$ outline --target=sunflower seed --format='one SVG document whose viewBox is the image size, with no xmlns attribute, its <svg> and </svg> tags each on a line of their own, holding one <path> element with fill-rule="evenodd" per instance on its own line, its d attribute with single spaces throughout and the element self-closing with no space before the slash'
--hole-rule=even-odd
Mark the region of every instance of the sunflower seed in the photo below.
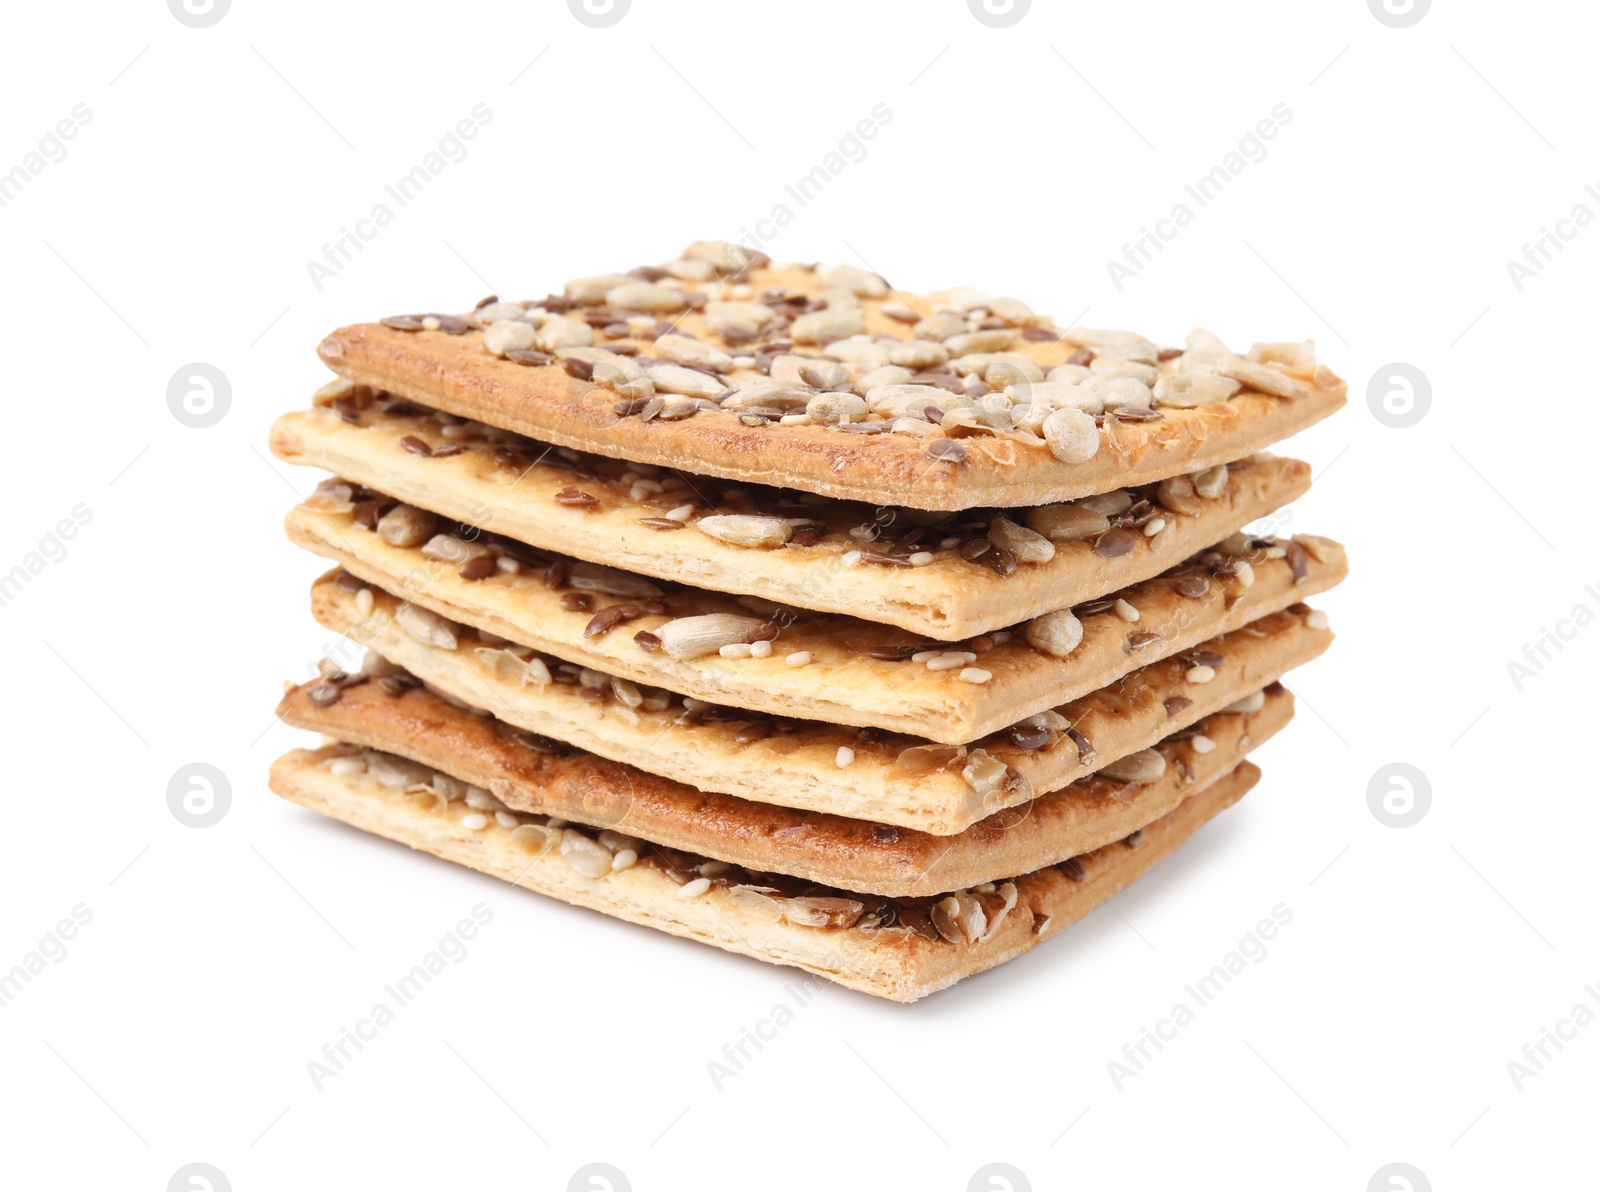
<svg viewBox="0 0 1600 1192">
<path fill-rule="evenodd" d="M 674 333 L 659 337 L 655 342 L 655 351 L 662 359 L 678 364 L 698 369 L 707 369 L 718 372 L 728 372 L 733 366 L 733 359 L 729 355 L 710 345 L 685 335 Z"/>
<path fill-rule="evenodd" d="M 421 643 L 443 649 L 452 650 L 457 649 L 458 639 L 450 622 L 430 611 L 403 601 L 396 610 L 395 620 L 407 634 Z"/>
<path fill-rule="evenodd" d="M 1155 383 L 1152 396 L 1154 405 L 1173 408 L 1192 408 L 1223 403 L 1238 390 L 1238 381 L 1203 373 L 1178 372 L 1163 374 Z"/>
<path fill-rule="evenodd" d="M 663 652 L 675 659 L 691 659 L 719 652 L 722 646 L 735 643 L 746 644 L 756 639 L 766 627 L 766 621 L 731 614 L 708 614 L 669 620 L 654 632 L 660 641 Z"/>
<path fill-rule="evenodd" d="M 1227 490 L 1229 477 L 1228 465 L 1220 464 L 1194 474 L 1192 478 L 1194 488 L 1198 495 L 1206 499 L 1217 499 Z"/>
<path fill-rule="evenodd" d="M 680 290 L 639 281 L 631 278 L 607 291 L 604 296 L 605 304 L 613 310 L 639 311 L 654 314 L 672 313 L 683 309 L 686 304 L 684 293 Z"/>
<path fill-rule="evenodd" d="M 1070 609 L 1059 609 L 1036 618 L 1029 622 L 1026 632 L 1026 638 L 1030 645 L 1044 653 L 1060 658 L 1068 657 L 1082 641 L 1083 633 L 1082 624 Z"/>
<path fill-rule="evenodd" d="M 729 514 L 718 514 L 704 517 L 695 523 L 697 529 L 711 537 L 737 546 L 767 548 L 781 546 L 790 539 L 790 525 L 785 519 L 765 516 Z"/>
<path fill-rule="evenodd" d="M 1173 512 L 1197 517 L 1205 510 L 1198 497 L 1194 483 L 1189 476 L 1180 475 L 1163 479 L 1158 485 L 1156 496 L 1161 505 Z"/>
<path fill-rule="evenodd" d="M 1111 527 L 1105 514 L 1078 505 L 1064 504 L 1032 508 L 1026 515 L 1028 528 L 1054 542 L 1071 541 L 1099 536 Z"/>
<path fill-rule="evenodd" d="M 1160 779 L 1166 770 L 1166 758 L 1155 749 L 1145 749 L 1118 759 L 1102 767 L 1097 773 L 1116 781 L 1141 785 L 1146 785 Z"/>
<path fill-rule="evenodd" d="M 802 315 L 796 319 L 790 329 L 791 337 L 798 343 L 817 343 L 823 340 L 843 338 L 863 332 L 866 326 L 861 310 L 854 306 L 834 306 L 827 309 Z"/>
<path fill-rule="evenodd" d="M 537 332 L 531 324 L 518 320 L 500 320 L 487 327 L 483 335 L 484 348 L 493 355 L 503 357 L 510 351 L 523 351 L 534 348 L 538 340 Z"/>
<path fill-rule="evenodd" d="M 1044 421 L 1040 430 L 1052 454 L 1063 463 L 1082 463 L 1092 458 L 1098 452 L 1101 432 L 1095 424 L 1093 417 L 1081 410 L 1068 407 L 1054 411 Z"/>
<path fill-rule="evenodd" d="M 566 580 L 571 586 L 580 590 L 641 600 L 658 599 L 662 594 L 661 589 L 653 583 L 638 576 L 601 565 L 583 562 L 578 562 L 570 565 Z"/>
<path fill-rule="evenodd" d="M 382 516 L 376 523 L 376 532 L 381 539 L 392 546 L 406 548 L 418 547 L 432 538 L 438 527 L 438 518 L 431 513 L 413 506 L 401 504 Z"/>
<path fill-rule="evenodd" d="M 661 392 L 696 398 L 713 398 L 723 393 L 727 387 L 723 382 L 704 372 L 677 364 L 661 363 L 647 366 L 648 377 L 655 389 Z"/>
<path fill-rule="evenodd" d="M 1275 396 L 1302 400 L 1310 394 L 1303 384 L 1275 368 L 1237 357 L 1232 357 L 1219 362 L 1216 368 L 1217 375 L 1238 381 L 1250 388 Z"/>
</svg>

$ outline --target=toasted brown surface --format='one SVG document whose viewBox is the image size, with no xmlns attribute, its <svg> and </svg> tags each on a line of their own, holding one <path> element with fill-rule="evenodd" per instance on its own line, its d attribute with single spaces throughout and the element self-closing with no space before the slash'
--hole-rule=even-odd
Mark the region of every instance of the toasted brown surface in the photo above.
<svg viewBox="0 0 1600 1192">
<path fill-rule="evenodd" d="M 1006 879 L 1112 843 L 1165 814 L 1189 795 L 1232 770 L 1249 750 L 1275 734 L 1293 715 L 1293 696 L 1276 686 L 1255 712 L 1214 714 L 1156 746 L 1166 765 L 1158 779 L 1141 785 L 1093 775 L 1026 804 L 998 813 L 953 836 L 936 836 L 846 817 L 812 813 L 706 792 L 580 751 L 555 752 L 505 723 L 460 709 L 423 688 L 366 682 L 334 688 L 315 679 L 286 694 L 277 711 L 288 723 L 351 743 L 407 758 L 490 792 L 511 810 L 554 816 L 764 872 L 777 872 L 844 889 L 888 896 L 924 896 Z"/>
<path fill-rule="evenodd" d="M 960 436 L 961 462 L 930 458 L 927 438 L 918 435 L 849 433 L 824 425 L 784 425 L 758 418 L 752 427 L 738 410 L 713 407 L 680 421 L 640 418 L 611 390 L 569 374 L 559 362 L 530 368 L 486 351 L 481 322 L 468 314 L 463 335 L 431 330 L 404 331 L 375 322 L 344 327 L 327 337 L 317 349 L 324 363 L 344 378 L 537 439 L 597 454 L 708 475 L 849 499 L 942 510 L 1044 504 L 1159 479 L 1249 455 L 1335 412 L 1345 401 L 1345 383 L 1325 368 L 1308 368 L 1293 374 L 1304 397 L 1276 397 L 1247 388 L 1223 402 L 1186 409 L 1163 408 L 1157 421 L 1103 420 L 1097 453 L 1085 463 L 1062 463 L 1037 435 L 993 434 L 970 428 L 936 428 L 937 435 Z M 689 337 L 726 354 L 759 360 L 764 342 L 736 346 L 711 330 L 701 310 L 669 314 L 637 333 L 610 334 L 602 317 L 591 342 L 650 359 L 662 332 Z M 1031 314 L 994 333 L 1006 342 L 996 349 L 1049 369 L 1070 361 L 1084 337 Z M 863 333 L 884 345 L 937 335 L 884 314 L 886 303 L 902 303 L 914 314 L 928 316 L 950 301 L 889 293 L 858 298 Z M 767 291 L 783 291 L 813 305 L 829 301 L 827 280 L 810 268 L 751 269 L 738 279 L 758 303 Z M 517 317 L 539 320 L 559 307 L 563 317 L 582 322 L 586 309 L 555 298 L 530 305 Z M 783 354 L 824 360 L 833 343 L 794 343 L 783 339 Z M 681 282 L 681 291 L 717 299 L 726 293 L 724 280 Z M 731 387 L 763 378 L 757 367 L 732 367 L 719 376 Z"/>
<path fill-rule="evenodd" d="M 350 573 L 433 613 L 579 665 L 710 702 L 778 715 L 907 733 L 950 744 L 963 744 L 1113 682 L 1124 674 L 1338 584 L 1347 570 L 1342 548 L 1320 562 L 1292 544 L 1304 566 L 1297 579 L 1289 559 L 1270 557 L 1280 546 L 1253 550 L 1248 585 L 1242 575 L 1212 575 L 1204 565 L 1182 576 L 1163 576 L 1130 587 L 1120 595 L 1140 616 L 1135 623 L 1107 610 L 1082 617 L 1082 640 L 1065 659 L 1036 650 L 1020 632 L 991 636 L 967 664 L 935 670 L 917 661 L 889 661 L 872 652 L 898 646 L 932 647 L 900 630 L 844 617 L 753 609 L 719 594 L 664 584 L 658 590 L 665 613 L 641 613 L 646 597 L 596 598 L 591 607 L 569 611 L 538 568 L 473 580 L 463 578 L 458 567 L 413 548 L 391 546 L 347 514 L 300 506 L 285 521 L 291 541 L 337 563 Z M 669 621 L 717 613 L 772 619 L 773 648 L 769 658 L 671 657 L 638 645 L 637 632 L 661 635 Z M 640 615 L 596 636 L 585 636 L 602 606 L 629 607 Z M 805 666 L 788 663 L 796 655 L 811 658 Z M 987 678 L 968 682 L 969 667 Z"/>
<path fill-rule="evenodd" d="M 524 543 L 665 580 L 888 624 L 944 641 L 974 636 L 1144 580 L 1303 495 L 1310 483 L 1308 464 L 1267 455 L 1233 463 L 1224 493 L 1206 500 L 1191 489 L 1173 500 L 1184 512 L 1162 505 L 1154 485 L 1134 494 L 1166 528 L 1152 536 L 1134 534 L 1131 553 L 1109 557 L 1096 549 L 1096 538 L 1055 542 L 1048 562 L 1012 562 L 1008 575 L 995 571 L 996 554 L 969 560 L 941 540 L 982 541 L 993 515 L 927 513 L 810 498 L 774 490 L 739 490 L 691 473 L 660 473 L 642 487 L 666 491 L 632 493 L 640 478 L 628 465 L 587 454 L 572 460 L 540 444 L 395 403 L 375 402 L 341 415 L 328 406 L 286 414 L 273 426 L 271 449 L 288 462 L 325 468 L 346 479 L 448 518 L 484 526 Z M 815 541 L 802 537 L 776 549 L 735 545 L 699 528 L 705 515 L 773 516 L 825 530 Z M 909 566 L 910 548 L 893 557 L 884 553 L 909 534 L 918 534 L 916 549 L 933 555 L 927 565 Z M 575 490 L 595 503 L 574 506 L 559 499 Z M 679 522 L 663 516 L 687 503 L 695 511 Z M 416 443 L 442 454 L 422 455 Z"/>
<path fill-rule="evenodd" d="M 802 968 L 854 989 L 898 1001 L 912 1001 L 1019 955 L 1078 919 L 1154 866 L 1207 820 L 1242 797 L 1259 779 L 1259 770 L 1248 762 L 1143 829 L 1136 848 L 1117 843 L 993 888 L 959 892 L 947 900 L 978 933 L 974 938 L 947 925 L 941 934 L 933 899 L 907 904 L 839 897 L 826 890 L 800 891 L 691 877 L 693 857 L 641 855 L 639 863 L 595 877 L 583 876 L 568 857 L 600 847 L 536 825 L 506 827 L 487 815 L 481 828 L 464 803 L 382 786 L 366 774 L 335 775 L 328 766 L 349 750 L 339 746 L 286 753 L 272 767 L 270 785 L 278 795 L 353 826 L 562 900 L 764 961 Z M 803 925 L 797 912 L 852 924 L 836 927 Z M 703 894 L 693 895 L 685 880 L 706 882 Z"/>
<path fill-rule="evenodd" d="M 551 670 L 557 681 L 533 686 L 503 652 L 464 628 L 454 651 L 423 644 L 397 627 L 395 599 L 375 588 L 371 611 L 363 615 L 353 594 L 326 577 L 312 588 L 312 609 L 319 623 L 368 647 L 444 694 L 527 731 L 703 789 L 810 811 L 870 820 L 939 835 L 953 835 L 995 812 L 1027 802 L 1037 792 L 1054 790 L 1163 738 L 1281 678 L 1286 671 L 1320 654 L 1333 639 L 1318 613 L 1303 605 L 1271 614 L 1201 646 L 1139 669 L 1110 685 L 1060 706 L 1049 731 L 998 732 L 967 747 L 931 746 L 924 738 L 746 713 L 715 706 L 691 712 L 683 701 L 660 697 L 632 708 L 605 682 L 583 687 L 575 668 Z M 1214 672 L 1209 682 L 1192 671 L 1199 658 Z M 851 750 L 850 765 L 838 766 L 839 749 Z"/>
</svg>

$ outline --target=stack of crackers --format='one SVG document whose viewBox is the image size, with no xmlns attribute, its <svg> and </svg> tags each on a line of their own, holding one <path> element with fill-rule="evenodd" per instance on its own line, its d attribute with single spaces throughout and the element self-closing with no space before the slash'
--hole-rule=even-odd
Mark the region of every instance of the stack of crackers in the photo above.
<svg viewBox="0 0 1600 1192">
<path fill-rule="evenodd" d="M 1308 490 L 1309 466 L 1264 449 L 1340 408 L 1346 389 L 1304 343 L 1258 343 L 1240 354 L 1203 329 L 1171 348 L 1129 332 L 1058 327 L 1021 301 L 961 288 L 915 297 L 856 267 L 781 266 L 742 246 L 702 241 L 660 266 L 578 279 L 539 301 L 484 300 L 470 313 L 402 315 L 335 331 L 318 352 L 338 377 L 272 430 L 278 457 L 333 472 L 286 520 L 291 540 L 336 565 L 311 588 L 315 619 L 367 648 L 359 670 L 334 665 L 284 695 L 281 717 L 332 742 L 279 758 L 270 779 L 279 795 L 389 839 L 579 905 L 897 1000 L 913 1000 L 1034 948 L 1144 873 L 1260 779 L 1246 755 L 1290 722 L 1294 699 L 1278 680 L 1329 646 L 1327 616 L 1304 603 L 1345 577 L 1345 550 L 1329 538 L 1259 533 L 1264 518 Z"/>
</svg>

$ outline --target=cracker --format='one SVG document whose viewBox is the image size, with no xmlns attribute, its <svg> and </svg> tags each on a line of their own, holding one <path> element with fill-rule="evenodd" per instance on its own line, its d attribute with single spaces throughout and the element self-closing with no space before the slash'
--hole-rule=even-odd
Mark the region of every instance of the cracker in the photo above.
<svg viewBox="0 0 1600 1192">
<path fill-rule="evenodd" d="M 366 774 L 337 775 L 329 767 L 344 747 L 287 753 L 273 765 L 269 784 L 278 795 L 353 826 L 561 900 L 769 962 L 801 968 L 854 989 L 901 1002 L 914 1000 L 1019 955 L 1078 919 L 1154 866 L 1207 820 L 1242 797 L 1258 780 L 1260 771 L 1248 762 L 1143 829 L 1134 848 L 1120 842 L 996 886 L 961 891 L 941 899 L 893 901 L 765 879 L 760 886 L 730 884 L 714 863 L 711 877 L 701 877 L 702 859 L 651 849 L 632 866 L 586 878 L 577 865 L 595 873 L 603 846 L 573 829 L 553 831 L 532 823 L 507 828 L 488 815 L 482 828 L 466 826 L 467 809 L 431 796 L 383 787 Z"/>
<path fill-rule="evenodd" d="M 576 287 L 566 296 L 432 319 L 411 316 L 342 328 L 321 341 L 319 356 L 342 378 L 551 443 L 621 459 L 854 500 L 944 510 L 1045 504 L 1172 476 L 1249 455 L 1335 412 L 1345 401 L 1345 383 L 1302 350 L 1289 354 L 1261 344 L 1243 360 L 1209 337 L 1174 357 L 1133 333 L 1062 329 L 1018 302 L 958 291 L 922 298 L 892 293 L 878 281 L 837 286 L 810 267 L 769 268 L 760 262 L 738 274 L 652 286 L 650 301 L 702 303 L 747 297 L 775 314 L 745 342 L 701 309 L 663 311 L 654 318 L 615 304 L 642 294 Z M 1166 399 L 1176 403 L 1147 411 L 1151 392 L 1121 396 L 1138 414 L 1105 414 L 1066 449 L 1036 417 L 1021 430 L 978 400 L 956 399 L 962 413 L 931 424 L 923 403 L 951 405 L 938 386 L 964 387 L 960 374 L 988 378 L 991 364 L 1009 365 L 991 375 L 1002 399 L 1017 399 L 1013 377 L 1029 385 L 1056 367 L 1090 357 L 1161 382 Z M 822 390 L 853 385 L 874 401 L 868 364 L 914 340 L 926 346 L 928 365 L 916 364 L 915 383 L 938 382 L 906 407 L 907 432 L 867 433 L 893 424 L 878 413 L 840 425 L 784 422 L 777 415 L 799 409 L 832 419 L 843 402 Z M 689 348 L 704 358 L 694 370 L 661 373 L 671 353 Z M 751 387 L 773 379 L 761 365 L 792 381 L 779 397 Z M 521 343 L 523 364 L 493 353 Z M 677 418 L 686 401 L 704 403 L 689 417 Z M 1054 408 L 1057 398 L 1039 397 L 1038 412 Z M 1205 376 L 1202 391 L 1182 377 Z M 777 359 L 803 357 L 785 369 Z"/>
</svg>

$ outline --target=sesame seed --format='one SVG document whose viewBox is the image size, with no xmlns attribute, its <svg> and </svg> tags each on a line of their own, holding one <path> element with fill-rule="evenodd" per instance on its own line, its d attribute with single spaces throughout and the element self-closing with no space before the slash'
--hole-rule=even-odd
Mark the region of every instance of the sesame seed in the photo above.
<svg viewBox="0 0 1600 1192">
<path fill-rule="evenodd" d="M 676 896 L 681 899 L 687 899 L 696 897 L 705 893 L 710 889 L 711 880 L 702 876 L 680 886 Z"/>
<path fill-rule="evenodd" d="M 959 668 L 977 661 L 978 656 L 975 652 L 942 652 L 930 659 L 926 663 L 927 668 L 932 671 L 941 671 Z"/>
<path fill-rule="evenodd" d="M 961 681 L 974 684 L 982 684 L 988 682 L 992 676 L 992 672 L 981 668 L 973 667 L 966 667 L 959 672 L 958 677 Z"/>
<path fill-rule="evenodd" d="M 912 566 L 917 567 L 925 566 L 931 563 L 934 559 L 934 554 L 924 551 L 920 551 L 910 555 L 908 561 Z"/>
<path fill-rule="evenodd" d="M 1203 755 L 1208 754 L 1216 749 L 1215 741 L 1204 735 L 1197 735 L 1190 741 L 1195 752 Z"/>
<path fill-rule="evenodd" d="M 810 651 L 797 651 L 786 656 L 785 661 L 789 666 L 798 667 L 802 667 L 808 665 L 814 657 Z"/>
<path fill-rule="evenodd" d="M 846 746 L 840 746 L 837 751 L 835 761 L 838 768 L 843 769 L 849 767 L 855 759 L 855 754 L 854 750 Z"/>
<path fill-rule="evenodd" d="M 613 872 L 625 870 L 636 864 L 639 855 L 634 849 L 625 848 L 618 851 L 612 858 L 612 868 Z"/>
<path fill-rule="evenodd" d="M 471 831 L 479 831 L 487 828 L 489 821 L 488 816 L 476 813 L 464 816 L 459 822 L 461 826 Z"/>
<path fill-rule="evenodd" d="M 1318 609 L 1311 612 L 1307 615 L 1305 622 L 1308 628 L 1315 630 L 1324 630 L 1328 628 L 1330 623 L 1328 614 L 1323 610 Z"/>
<path fill-rule="evenodd" d="M 750 657 L 761 658 L 770 657 L 773 651 L 772 641 L 763 639 L 749 644 Z"/>
<path fill-rule="evenodd" d="M 863 560 L 863 553 L 859 550 L 851 550 L 846 552 L 841 556 L 840 561 L 841 565 L 845 567 L 855 567 L 861 565 Z"/>
<path fill-rule="evenodd" d="M 1143 534 L 1147 537 L 1153 537 L 1165 529 L 1168 523 L 1165 519 L 1157 517 L 1147 522 L 1143 528 Z"/>
<path fill-rule="evenodd" d="M 734 659 L 749 658 L 752 653 L 750 644 L 744 643 L 732 643 L 721 646 L 719 650 L 720 657 Z"/>
<path fill-rule="evenodd" d="M 519 826 L 520 822 L 514 814 L 503 810 L 495 812 L 495 820 L 501 826 L 509 829 L 513 829 Z"/>
<path fill-rule="evenodd" d="M 522 566 L 518 560 L 508 555 L 502 555 L 497 558 L 495 564 L 497 570 L 506 574 L 519 574 Z"/>
<path fill-rule="evenodd" d="M 693 504 L 686 504 L 674 508 L 665 514 L 667 518 L 678 521 L 687 522 L 692 515 L 694 510 Z"/>
<path fill-rule="evenodd" d="M 926 663 L 942 654 L 942 650 L 927 650 L 917 652 L 912 655 L 910 660 L 917 663 Z"/>
<path fill-rule="evenodd" d="M 1137 622 L 1140 618 L 1140 612 L 1126 600 L 1118 598 L 1113 608 L 1117 616 L 1126 622 Z"/>
<path fill-rule="evenodd" d="M 367 616 L 372 612 L 374 605 L 374 597 L 372 589 L 364 587 L 355 594 L 355 605 L 358 612 L 363 616 Z"/>
<path fill-rule="evenodd" d="M 1200 664 L 1190 668 L 1185 673 L 1185 680 L 1191 683 L 1198 684 L 1208 683 L 1215 678 L 1216 672 L 1212 666 Z"/>
</svg>

